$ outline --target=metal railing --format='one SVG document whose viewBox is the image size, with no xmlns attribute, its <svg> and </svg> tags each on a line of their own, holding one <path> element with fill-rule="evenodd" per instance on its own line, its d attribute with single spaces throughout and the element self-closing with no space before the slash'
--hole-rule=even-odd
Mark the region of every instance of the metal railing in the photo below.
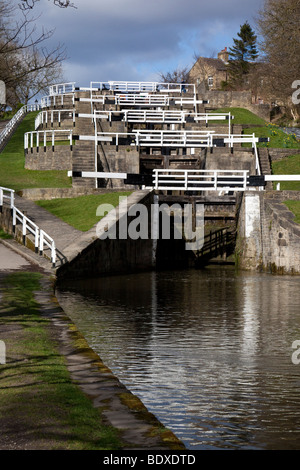
<svg viewBox="0 0 300 470">
<path fill-rule="evenodd" d="M 55 267 L 56 259 L 56 248 L 54 240 L 45 232 L 41 229 L 23 213 L 15 206 L 14 190 L 4 187 L 0 187 L 0 207 L 2 207 L 5 201 L 3 200 L 8 200 L 8 204 L 12 211 L 12 219 L 13 231 L 15 234 L 17 225 L 19 222 L 22 226 L 22 230 L 23 244 L 26 245 L 26 238 L 28 234 L 33 235 L 34 239 L 35 252 L 43 255 L 46 248 L 49 248 L 51 253 L 50 257 L 53 267 Z"/>
<path fill-rule="evenodd" d="M 147 91 L 148 92 L 169 92 L 180 93 L 191 92 L 195 94 L 195 84 L 175 83 L 148 82 L 130 81 L 111 81 L 103 82 L 91 81 L 90 84 L 90 90 L 96 90 L 101 91 L 105 90 L 109 91 L 134 92 L 138 93 Z M 79 88 L 83 90 L 88 90 L 88 88 Z"/>
<path fill-rule="evenodd" d="M 45 125 L 47 127 L 49 123 L 52 128 L 55 122 L 56 123 L 57 123 L 60 128 L 62 120 L 68 119 L 72 119 L 73 123 L 73 128 L 75 125 L 75 118 L 76 114 L 74 109 L 58 109 L 60 110 L 41 111 L 37 116 L 35 120 L 35 129 L 37 130 L 40 125 L 44 126 Z"/>
<path fill-rule="evenodd" d="M 11 188 L 0 187 L 0 207 L 2 207 L 6 199 L 7 201 L 8 199 L 10 208 L 13 208 L 14 206 L 14 190 L 10 189 Z"/>
<path fill-rule="evenodd" d="M 72 104 L 74 107 L 75 101 L 75 92 L 71 92 L 73 93 L 68 93 L 62 94 L 64 93 L 49 95 L 50 96 L 45 96 L 41 98 L 41 108 L 46 108 L 58 106 L 62 106 L 63 107 L 66 102 L 69 106 L 70 104 L 70 100 Z M 71 98 L 71 100 L 68 99 Z"/>
<path fill-rule="evenodd" d="M 43 147 L 45 152 L 47 145 L 48 144 L 52 146 L 52 150 L 57 144 L 67 141 L 69 142 L 70 148 L 72 148 L 73 136 L 73 130 L 64 130 L 57 129 L 53 130 L 49 130 L 31 131 L 24 134 L 24 147 L 25 153 L 28 149 L 33 150 L 33 148 L 40 149 L 38 148 Z"/>
<path fill-rule="evenodd" d="M 237 143 L 241 144 L 250 143 L 251 143 L 252 147 L 255 157 L 256 171 L 258 175 L 261 175 L 261 171 L 259 158 L 256 144 L 259 142 L 259 138 L 255 137 L 255 133 L 252 134 L 246 135 L 247 134 L 238 135 L 232 134 L 228 136 L 223 136 L 224 138 L 224 142 L 226 145 L 227 143 L 230 148 L 233 148 L 233 145 Z"/>
<path fill-rule="evenodd" d="M 175 131 L 169 130 L 160 131 L 134 130 L 133 134 L 135 137 L 135 146 L 160 147 L 213 147 L 213 135 L 214 131 Z"/>
<path fill-rule="evenodd" d="M 40 105 L 38 104 L 28 104 L 23 106 L 22 106 L 7 124 L 1 132 L 0 135 L 0 145 L 2 144 L 7 137 L 9 137 L 14 130 L 16 126 L 25 115 L 29 112 L 36 111 L 40 109 Z"/>
<path fill-rule="evenodd" d="M 49 95 L 52 96 L 56 95 L 61 94 L 71 93 L 75 91 L 75 82 L 69 82 L 67 83 L 55 84 L 50 86 L 49 89 Z"/>
<path fill-rule="evenodd" d="M 153 177 L 154 189 L 159 190 L 172 190 L 195 191 L 245 191 L 247 188 L 247 180 L 249 172 L 248 170 L 205 170 L 161 169 L 153 169 Z"/>
<path fill-rule="evenodd" d="M 115 96 L 115 105 L 132 106 L 168 106 L 170 99 L 168 95 L 164 95 L 146 94 L 148 93 L 142 94 L 120 94 Z"/>
</svg>

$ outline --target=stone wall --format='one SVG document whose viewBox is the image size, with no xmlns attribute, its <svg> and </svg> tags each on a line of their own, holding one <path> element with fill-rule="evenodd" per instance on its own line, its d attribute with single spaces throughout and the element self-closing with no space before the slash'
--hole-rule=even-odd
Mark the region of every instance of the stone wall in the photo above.
<svg viewBox="0 0 300 470">
<path fill-rule="evenodd" d="M 72 170 L 72 152 L 69 145 L 65 145 L 58 145 L 53 148 L 47 146 L 45 150 L 44 147 L 39 147 L 38 152 L 36 148 L 30 149 L 26 152 L 25 157 L 25 168 L 31 170 Z"/>
<path fill-rule="evenodd" d="M 206 108 L 238 107 L 242 107 L 247 108 L 247 106 L 251 106 L 252 102 L 252 96 L 250 91 L 226 91 L 213 90 L 205 92 L 205 95 L 201 94 L 201 99 L 208 100 L 210 101 Z"/>
<path fill-rule="evenodd" d="M 268 148 L 268 152 L 271 163 L 272 162 L 281 160 L 289 156 L 293 155 L 300 154 L 300 149 L 284 148 Z"/>
<path fill-rule="evenodd" d="M 156 196 L 153 191 L 139 190 L 131 194 L 125 203 L 121 203 L 119 208 L 110 212 L 104 217 L 89 231 L 84 233 L 63 251 L 68 261 L 57 270 L 58 284 L 71 279 L 98 277 L 98 276 L 151 270 L 157 267 L 169 268 L 187 266 L 191 251 L 186 251 L 186 244 L 184 239 L 171 236 L 171 240 L 159 238 L 159 223 L 152 221 L 152 206 Z M 129 208 L 134 208 L 136 204 L 141 204 L 145 210 L 147 215 L 144 219 L 142 214 L 140 215 L 138 207 L 137 212 L 128 213 Z M 131 234 L 141 232 L 141 236 L 135 237 Z M 147 225 L 146 234 L 143 227 L 146 219 Z M 151 232 L 157 230 L 157 238 Z M 172 226 L 170 232 L 172 233 Z"/>
<path fill-rule="evenodd" d="M 300 274 L 300 225 L 294 222 L 294 214 L 280 201 L 291 198 L 290 192 L 282 192 L 282 194 L 275 192 L 249 192 L 244 193 L 238 224 L 238 236 L 236 248 L 236 253 L 241 269 L 258 270 L 280 274 Z"/>
<path fill-rule="evenodd" d="M 206 107 L 208 109 L 215 109 L 225 107 L 239 107 L 247 109 L 255 114 L 268 121 L 270 121 L 272 108 L 269 104 L 253 104 L 251 91 L 231 91 L 211 90 L 204 93 L 199 92 L 199 98 L 210 101 Z"/>
</svg>

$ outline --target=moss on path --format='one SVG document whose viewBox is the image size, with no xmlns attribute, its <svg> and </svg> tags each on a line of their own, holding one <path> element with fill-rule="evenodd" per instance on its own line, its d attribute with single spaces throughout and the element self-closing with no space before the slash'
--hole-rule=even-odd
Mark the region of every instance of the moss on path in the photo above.
<svg viewBox="0 0 300 470">
<path fill-rule="evenodd" d="M 61 309 L 54 296 L 50 278 L 35 268 L 25 271 L 0 272 L 0 338 L 6 344 L 6 364 L 0 364 L 1 385 L 0 390 L 0 417 L 1 423 L 0 450 L 104 450 L 139 449 L 184 449 L 182 443 L 169 431 L 163 427 L 143 405 L 138 398 L 132 395 L 105 366 Z"/>
</svg>

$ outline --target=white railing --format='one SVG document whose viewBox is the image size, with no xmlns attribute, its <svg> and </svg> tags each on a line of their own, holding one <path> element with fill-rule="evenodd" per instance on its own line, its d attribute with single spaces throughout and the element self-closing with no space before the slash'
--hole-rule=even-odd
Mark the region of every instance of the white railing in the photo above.
<svg viewBox="0 0 300 470">
<path fill-rule="evenodd" d="M 205 121 L 206 128 L 208 126 L 208 122 L 214 120 L 228 122 L 228 134 L 231 135 L 231 122 L 234 117 L 229 113 L 216 114 L 208 113 L 192 113 L 187 111 L 171 110 L 161 110 L 157 109 L 151 110 L 138 110 L 133 109 L 125 110 L 124 109 L 119 111 L 107 110 L 94 110 L 94 114 L 85 114 L 81 113 L 77 116 L 94 120 L 99 119 L 107 120 L 111 122 L 114 120 L 121 120 L 125 122 L 136 123 L 158 123 L 167 124 L 186 123 L 189 119 L 191 122 L 196 121 Z"/>
<path fill-rule="evenodd" d="M 76 114 L 74 109 L 58 109 L 60 110 L 41 111 L 37 116 L 35 120 L 35 129 L 37 130 L 40 125 L 44 126 L 45 125 L 47 127 L 49 123 L 52 128 L 53 124 L 57 122 L 59 127 L 61 126 L 62 117 L 64 119 L 72 119 L 73 123 L 73 126 L 75 126 L 75 114 Z M 50 114 L 50 119 L 49 117 Z"/>
<path fill-rule="evenodd" d="M 69 82 L 67 83 L 55 84 L 49 87 L 49 95 L 52 96 L 56 95 L 63 94 L 73 93 L 75 90 L 75 82 Z"/>
<path fill-rule="evenodd" d="M 24 134 L 24 150 L 27 151 L 30 149 L 36 148 L 39 149 L 42 145 L 45 151 L 46 146 L 47 148 L 47 143 L 51 143 L 52 148 L 60 142 L 69 141 L 70 148 L 72 146 L 72 142 L 73 130 L 64 130 L 56 129 L 54 130 L 49 130 L 31 131 Z"/>
<path fill-rule="evenodd" d="M 9 205 L 11 209 L 14 205 L 14 190 L 10 189 L 11 188 L 0 187 L 0 207 L 2 207 L 5 199 L 6 199 L 9 201 Z"/>
<path fill-rule="evenodd" d="M 70 101 L 69 99 L 71 96 L 71 100 L 73 107 L 75 103 L 75 93 L 73 92 L 74 93 L 57 94 L 46 96 L 41 98 L 41 108 L 46 108 L 58 106 L 64 106 L 66 102 L 69 106 L 70 105 Z"/>
<path fill-rule="evenodd" d="M 170 99 L 168 95 L 160 95 L 150 94 L 144 93 L 146 94 L 121 94 L 115 96 L 115 105 L 132 106 L 169 106 L 169 99 Z"/>
<path fill-rule="evenodd" d="M 56 261 L 56 249 L 54 240 L 33 222 L 15 206 L 14 190 L 4 187 L 0 187 L 0 206 L 2 207 L 4 203 L 4 199 L 8 200 L 8 204 L 12 211 L 12 216 L 13 232 L 15 233 L 18 221 L 22 226 L 22 230 L 23 242 L 25 246 L 26 241 L 26 237 L 28 233 L 34 236 L 35 252 L 43 255 L 45 248 L 49 248 L 51 252 L 50 258 L 54 268 Z"/>
<path fill-rule="evenodd" d="M 166 92 L 183 93 L 189 91 L 195 94 L 195 84 L 175 83 L 145 82 L 131 81 L 113 81 L 101 82 L 91 81 L 89 90 L 94 90 L 101 91 L 106 90 L 113 91 L 130 92 L 134 92 L 138 93 L 147 91 L 148 92 Z M 83 90 L 88 90 L 88 88 L 79 88 Z"/>
<path fill-rule="evenodd" d="M 224 136 L 224 143 L 229 145 L 229 147 L 233 148 L 233 145 L 237 143 L 243 144 L 246 143 L 251 143 L 253 151 L 254 151 L 256 168 L 257 174 L 260 175 L 261 171 L 258 153 L 256 144 L 259 142 L 259 138 L 255 137 L 255 133 L 248 135 L 245 134 L 239 135 L 232 134 L 228 136 Z"/>
<path fill-rule="evenodd" d="M 0 134 L 0 145 L 6 138 L 10 136 L 15 127 L 23 117 L 28 112 L 36 111 L 40 109 L 40 105 L 38 104 L 29 104 L 21 107 L 17 112 L 7 124 Z"/>
<path fill-rule="evenodd" d="M 132 135 L 135 135 L 135 146 L 165 147 L 212 147 L 213 143 L 213 135 L 214 131 L 152 131 L 134 130 Z"/>
<path fill-rule="evenodd" d="M 154 189 L 159 190 L 172 190 L 195 191 L 245 191 L 247 187 L 248 170 L 179 170 L 174 169 L 170 170 L 162 169 L 153 169 L 153 177 Z"/>
<path fill-rule="evenodd" d="M 124 112 L 124 116 L 123 120 L 126 122 L 137 123 L 167 123 L 165 124 L 172 123 L 185 123 L 187 116 L 185 112 L 181 111 L 159 110 L 129 110 Z"/>
</svg>

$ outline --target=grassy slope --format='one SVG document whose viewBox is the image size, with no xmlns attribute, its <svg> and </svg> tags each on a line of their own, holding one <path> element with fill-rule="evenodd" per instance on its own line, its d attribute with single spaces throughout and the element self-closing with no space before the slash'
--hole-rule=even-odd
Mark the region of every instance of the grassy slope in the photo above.
<svg viewBox="0 0 300 470">
<path fill-rule="evenodd" d="M 132 192 L 117 192 L 113 193 L 109 193 L 96 195 L 79 196 L 81 197 L 35 201 L 39 205 L 63 220 L 77 229 L 83 231 L 87 231 L 101 219 L 96 214 L 97 207 L 102 204 L 109 204 L 115 207 L 119 204 L 119 197 L 124 196 L 128 196 Z"/>
<path fill-rule="evenodd" d="M 24 133 L 30 131 L 34 130 L 34 121 L 37 113 L 28 113 L 25 117 L 10 140 L 9 142 L 0 155 L 0 186 L 11 188 L 17 190 L 28 188 L 66 187 L 71 187 L 71 179 L 67 175 L 67 171 L 42 171 L 26 170 L 24 167 L 25 163 L 24 148 Z"/>
</svg>

